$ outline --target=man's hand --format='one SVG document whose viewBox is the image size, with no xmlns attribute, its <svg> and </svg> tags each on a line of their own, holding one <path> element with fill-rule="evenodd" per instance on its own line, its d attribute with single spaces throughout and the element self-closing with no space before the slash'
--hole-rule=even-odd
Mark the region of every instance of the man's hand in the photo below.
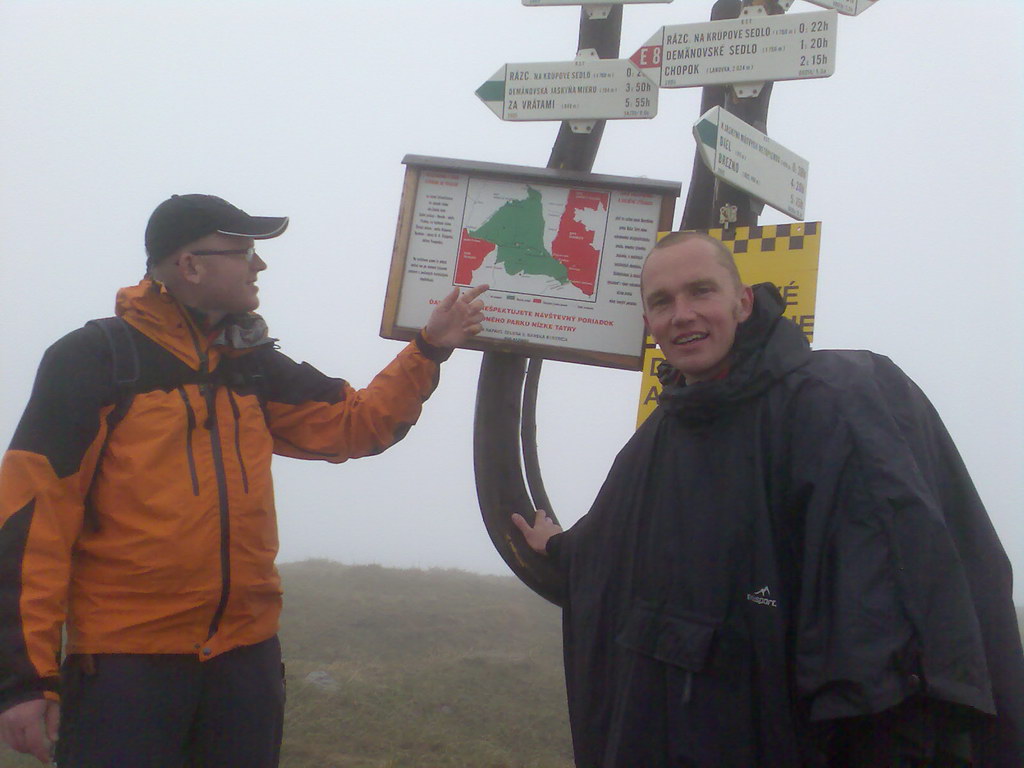
<svg viewBox="0 0 1024 768">
<path fill-rule="evenodd" d="M 461 296 L 458 288 L 453 289 L 432 312 L 423 331 L 424 339 L 430 344 L 437 347 L 451 348 L 459 346 L 469 338 L 480 332 L 483 318 L 483 302 L 477 298 L 488 289 L 488 285 L 484 284 L 471 289 Z"/>
<path fill-rule="evenodd" d="M 59 703 L 48 699 L 35 699 L 15 705 L 0 713 L 0 737 L 14 750 L 33 755 L 41 762 L 48 765 L 52 763 L 51 754 L 51 745 L 57 741 L 59 718 Z"/>
<path fill-rule="evenodd" d="M 534 525 L 530 526 L 522 515 L 514 513 L 511 520 L 522 533 L 528 545 L 536 552 L 540 554 L 546 554 L 546 547 L 548 540 L 554 535 L 564 530 L 550 518 L 544 510 L 536 510 Z"/>
</svg>

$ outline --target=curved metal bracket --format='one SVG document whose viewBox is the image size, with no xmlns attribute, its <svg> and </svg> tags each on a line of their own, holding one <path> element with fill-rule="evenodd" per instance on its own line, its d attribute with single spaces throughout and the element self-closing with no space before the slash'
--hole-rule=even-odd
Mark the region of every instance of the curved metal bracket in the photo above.
<svg viewBox="0 0 1024 768">
<path fill-rule="evenodd" d="M 521 428 L 522 450 L 526 479 L 534 508 L 545 510 L 554 519 L 554 512 L 543 481 L 537 448 L 536 403 L 543 358 L 531 358 L 527 369 L 522 401 L 523 408 Z"/>
<path fill-rule="evenodd" d="M 524 482 L 520 453 L 521 400 L 526 369 L 526 357 L 496 352 L 484 352 L 478 386 L 474 435 L 474 460 L 477 492 L 484 523 L 493 544 L 510 569 L 530 588 L 556 605 L 562 605 L 565 597 L 565 588 L 562 575 L 548 559 L 532 550 L 512 523 L 511 515 L 518 512 L 532 524 L 534 516 L 534 505 Z M 529 429 L 523 424 L 524 432 L 535 431 L 535 420 Z M 536 452 L 535 440 L 530 451 Z M 540 495 L 546 497 L 541 484 Z M 553 519 L 554 514 L 544 506 Z"/>
</svg>

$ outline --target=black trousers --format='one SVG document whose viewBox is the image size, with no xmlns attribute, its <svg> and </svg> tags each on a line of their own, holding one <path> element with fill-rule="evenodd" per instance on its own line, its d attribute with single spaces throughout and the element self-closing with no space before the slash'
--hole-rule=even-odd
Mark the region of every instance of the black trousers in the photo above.
<svg viewBox="0 0 1024 768">
<path fill-rule="evenodd" d="M 60 731 L 56 751 L 57 766 L 69 768 L 277 768 L 279 759 L 285 694 L 280 645 L 277 636 L 258 644 L 234 649 L 203 663 L 194 655 L 164 654 L 104 654 L 68 657 L 61 670 L 62 700 Z"/>
</svg>

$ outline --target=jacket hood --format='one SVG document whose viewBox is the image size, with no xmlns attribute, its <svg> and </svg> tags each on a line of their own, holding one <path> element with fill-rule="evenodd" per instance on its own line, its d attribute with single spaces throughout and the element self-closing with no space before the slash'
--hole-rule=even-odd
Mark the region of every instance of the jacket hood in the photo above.
<svg viewBox="0 0 1024 768">
<path fill-rule="evenodd" d="M 163 346 L 188 365 L 199 370 L 205 362 L 212 371 L 219 353 L 231 350 L 243 350 L 277 341 L 269 336 L 268 328 L 262 317 L 254 313 L 229 317 L 212 337 L 200 327 L 197 317 L 173 297 L 162 283 L 146 278 L 136 285 L 123 288 L 118 291 L 115 304 L 115 313 L 149 338 Z"/>
<path fill-rule="evenodd" d="M 723 410 L 762 393 L 791 371 L 806 363 L 810 354 L 810 348 L 805 336 L 793 322 L 782 316 L 785 305 L 776 287 L 769 282 L 753 286 L 754 301 L 751 316 L 737 327 L 735 340 L 729 355 L 729 372 L 724 379 L 688 385 L 676 369 L 664 362 L 658 367 L 658 376 L 664 387 L 658 403 L 667 411 L 676 414 L 686 422 L 699 423 L 711 421 Z"/>
</svg>

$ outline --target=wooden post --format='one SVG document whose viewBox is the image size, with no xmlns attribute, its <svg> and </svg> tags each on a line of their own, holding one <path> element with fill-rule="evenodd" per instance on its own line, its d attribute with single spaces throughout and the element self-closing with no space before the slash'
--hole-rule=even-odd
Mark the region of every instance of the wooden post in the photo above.
<svg viewBox="0 0 1024 768">
<path fill-rule="evenodd" d="M 493 544 L 511 570 L 534 591 L 559 606 L 564 602 L 565 586 L 558 571 L 547 558 L 532 551 L 510 520 L 515 511 L 532 523 L 535 507 L 543 508 L 554 517 L 542 480 L 537 456 L 535 406 L 542 359 L 532 357 L 528 375 L 524 356 L 485 351 L 481 365 L 474 425 L 474 463 L 478 498 L 484 523 Z M 567 121 L 562 122 L 547 167 L 568 170 L 591 171 L 602 138 L 605 121 L 599 119 L 589 133 L 573 133 Z M 605 19 L 590 19 L 586 8 L 581 8 L 578 49 L 594 48 L 600 58 L 618 58 L 621 32 L 622 5 L 613 7 Z M 529 486 L 524 482 L 523 461 Z"/>
</svg>

